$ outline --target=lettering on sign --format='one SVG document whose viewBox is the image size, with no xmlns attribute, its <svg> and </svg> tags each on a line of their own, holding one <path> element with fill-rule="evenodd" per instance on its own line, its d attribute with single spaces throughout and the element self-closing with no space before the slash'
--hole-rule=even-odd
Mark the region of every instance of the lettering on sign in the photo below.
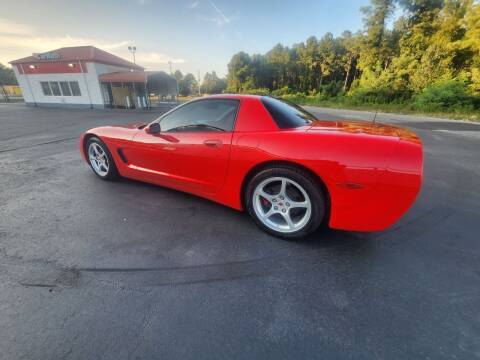
<svg viewBox="0 0 480 360">
<path fill-rule="evenodd" d="M 45 53 L 34 53 L 33 56 L 41 60 L 51 60 L 60 59 L 61 57 L 61 55 L 57 52 L 47 52 Z"/>
</svg>

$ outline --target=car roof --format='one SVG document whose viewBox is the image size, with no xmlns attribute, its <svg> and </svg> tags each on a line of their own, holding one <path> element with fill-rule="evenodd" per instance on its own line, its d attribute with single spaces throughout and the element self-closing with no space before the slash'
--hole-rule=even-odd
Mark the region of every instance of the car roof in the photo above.
<svg viewBox="0 0 480 360">
<path fill-rule="evenodd" d="M 203 97 L 203 98 L 208 99 L 208 98 L 233 99 L 240 99 L 238 100 L 247 99 L 255 99 L 257 100 L 261 98 L 263 96 L 258 95 L 242 94 L 213 94 L 215 95 L 211 95 Z"/>
</svg>

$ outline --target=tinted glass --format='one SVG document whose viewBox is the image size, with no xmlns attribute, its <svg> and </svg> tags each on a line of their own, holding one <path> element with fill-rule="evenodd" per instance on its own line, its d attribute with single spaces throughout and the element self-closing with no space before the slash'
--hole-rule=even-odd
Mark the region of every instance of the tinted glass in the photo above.
<svg viewBox="0 0 480 360">
<path fill-rule="evenodd" d="M 293 128 L 303 126 L 311 123 L 311 122 L 317 120 L 314 116 L 299 106 L 284 100 L 268 97 L 262 97 L 262 102 L 276 123 L 278 127 L 282 129 Z"/>
<path fill-rule="evenodd" d="M 55 96 L 61 96 L 60 88 L 58 82 L 50 82 L 50 86 L 53 94 Z"/>
<path fill-rule="evenodd" d="M 233 131 L 234 123 L 239 102 L 238 100 L 224 99 L 213 99 L 211 100 L 201 100 L 192 102 L 181 107 L 164 117 L 160 121 L 161 131 L 183 131 L 187 132 L 194 131 Z"/>
<path fill-rule="evenodd" d="M 41 82 L 41 86 L 43 91 L 43 94 L 46 96 L 51 96 L 52 94 L 50 87 L 48 83 L 49 82 Z"/>
<path fill-rule="evenodd" d="M 77 81 L 73 81 L 69 82 L 71 90 L 73 96 L 81 96 L 81 94 L 79 86 Z"/>
<path fill-rule="evenodd" d="M 60 86 L 63 94 L 65 96 L 71 96 L 71 93 L 70 88 L 68 84 L 68 82 L 60 82 Z"/>
</svg>

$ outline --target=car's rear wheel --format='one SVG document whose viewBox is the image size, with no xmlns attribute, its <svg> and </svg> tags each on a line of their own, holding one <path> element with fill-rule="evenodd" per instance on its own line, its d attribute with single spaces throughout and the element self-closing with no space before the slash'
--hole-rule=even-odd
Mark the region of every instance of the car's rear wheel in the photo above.
<svg viewBox="0 0 480 360">
<path fill-rule="evenodd" d="M 246 203 L 248 211 L 258 226 L 268 233 L 282 238 L 297 239 L 305 236 L 316 230 L 320 225 L 325 215 L 326 205 L 326 198 L 317 180 L 307 172 L 300 169 L 285 167 L 272 167 L 259 172 L 253 177 L 248 185 L 246 193 Z"/>
<path fill-rule="evenodd" d="M 88 160 L 92 169 L 96 175 L 105 180 L 110 180 L 118 177 L 118 172 L 113 159 L 107 147 L 101 140 L 96 137 L 91 137 L 87 142 L 86 147 Z"/>
</svg>

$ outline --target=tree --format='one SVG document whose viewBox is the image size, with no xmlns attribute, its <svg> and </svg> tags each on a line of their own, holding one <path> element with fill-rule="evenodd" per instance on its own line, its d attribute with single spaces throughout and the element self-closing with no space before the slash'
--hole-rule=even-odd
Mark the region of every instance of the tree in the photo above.
<svg viewBox="0 0 480 360">
<path fill-rule="evenodd" d="M 279 43 L 264 54 L 250 55 L 244 52 L 236 53 L 229 63 L 227 79 L 229 91 L 236 92 L 253 91 L 259 93 L 272 92 L 277 95 L 301 92 L 321 99 L 338 95 L 341 90 L 355 102 L 377 103 L 395 101 L 412 101 L 428 93 L 429 101 L 441 94 L 442 98 L 456 99 L 464 98 L 471 95 L 480 96 L 480 3 L 476 0 L 370 0 L 370 5 L 361 9 L 364 16 L 364 28 L 356 34 L 346 30 L 338 38 L 329 33 L 319 38 L 313 36 L 291 47 Z M 392 22 L 395 6 L 400 6 L 403 13 Z M 470 101 L 461 104 L 480 104 L 480 99 Z M 467 90 L 472 94 L 465 94 Z"/>
<path fill-rule="evenodd" d="M 267 62 L 266 57 L 260 54 L 253 54 L 251 57 L 250 71 L 251 75 L 250 75 L 253 79 L 255 88 L 266 88 L 271 89 L 273 85 L 273 78 L 272 69 L 271 65 Z"/>
<path fill-rule="evenodd" d="M 188 72 L 181 80 L 178 85 L 179 87 L 179 93 L 183 96 L 188 96 L 190 95 L 198 92 L 198 84 L 193 74 L 189 73 Z"/>
<path fill-rule="evenodd" d="M 177 83 L 181 83 L 179 82 L 183 79 L 183 75 L 180 70 L 176 70 L 174 74 L 173 73 L 173 77 L 177 80 Z"/>
<path fill-rule="evenodd" d="M 287 73 L 287 66 L 290 60 L 290 55 L 288 47 L 284 47 L 282 44 L 277 44 L 273 49 L 268 52 L 265 57 L 267 62 L 270 66 L 272 71 L 273 76 L 273 80 L 272 85 L 273 89 L 279 89 L 285 86 L 288 86 Z"/>
<path fill-rule="evenodd" d="M 407 13 L 407 28 L 400 41 L 400 58 L 404 58 L 402 63 L 408 67 L 409 87 L 413 92 L 419 92 L 430 84 L 444 77 L 450 78 L 454 77 L 456 72 L 450 64 L 454 56 L 453 41 L 456 36 L 454 28 L 460 25 L 459 18 L 463 17 L 464 10 L 455 9 L 456 5 L 461 5 L 462 1 L 449 1 L 445 2 L 438 0 L 403 0 Z"/>
<path fill-rule="evenodd" d="M 389 41 L 389 32 L 387 28 L 387 22 L 390 18 L 394 10 L 395 5 L 393 0 L 371 0 L 371 5 L 360 8 L 364 16 L 364 35 L 361 39 L 362 41 L 362 49 L 360 53 L 359 66 L 360 70 L 365 71 L 373 71 L 376 76 L 387 66 L 384 65 L 388 63 L 389 45 L 393 46 Z"/>
<path fill-rule="evenodd" d="M 243 52 L 239 52 L 233 56 L 228 66 L 227 85 L 228 90 L 232 92 L 239 92 L 247 90 L 250 88 L 253 88 L 254 82 L 251 76 L 251 58 L 247 53 Z"/>
<path fill-rule="evenodd" d="M 318 43 L 318 50 L 320 70 L 320 76 L 319 87 L 322 87 L 323 78 L 331 75 L 333 71 L 333 66 L 336 54 L 335 53 L 335 44 L 334 39 L 332 33 L 326 33 L 320 40 Z"/>
<path fill-rule="evenodd" d="M 16 85 L 18 84 L 13 69 L 9 67 L 7 67 L 0 63 L 0 85 Z"/>
<path fill-rule="evenodd" d="M 472 92 L 478 96 L 480 96 L 480 4 L 478 3 L 474 4 L 469 0 L 466 5 L 466 9 L 464 21 L 464 25 L 466 29 L 464 36 L 460 43 L 461 48 L 469 54 L 470 54 L 470 58 L 468 62 L 466 62 L 466 67 L 465 72 L 470 81 L 470 88 Z"/>
<path fill-rule="evenodd" d="M 308 83 L 307 90 L 318 89 L 318 83 L 320 76 L 320 57 L 318 47 L 318 41 L 316 37 L 312 36 L 307 39 L 304 53 L 300 56 L 308 72 L 307 79 L 308 77 Z"/>
<path fill-rule="evenodd" d="M 402 7 L 408 12 L 408 16 L 412 24 L 415 24 L 423 22 L 428 18 L 434 17 L 437 12 L 442 8 L 444 4 L 444 0 L 400 0 L 399 2 Z"/>
<path fill-rule="evenodd" d="M 341 60 L 345 74 L 343 85 L 343 90 L 346 91 L 348 87 L 350 81 L 351 75 L 353 69 L 356 65 L 360 52 L 360 42 L 359 40 L 360 34 L 354 35 L 349 31 L 344 31 L 340 39 L 341 46 L 343 47 L 343 52 Z"/>
<path fill-rule="evenodd" d="M 226 89 L 227 85 L 225 79 L 220 79 L 217 75 L 215 71 L 212 71 L 211 75 L 208 71 L 205 75 L 201 86 L 202 92 L 209 94 L 216 94 L 221 93 Z"/>
</svg>

